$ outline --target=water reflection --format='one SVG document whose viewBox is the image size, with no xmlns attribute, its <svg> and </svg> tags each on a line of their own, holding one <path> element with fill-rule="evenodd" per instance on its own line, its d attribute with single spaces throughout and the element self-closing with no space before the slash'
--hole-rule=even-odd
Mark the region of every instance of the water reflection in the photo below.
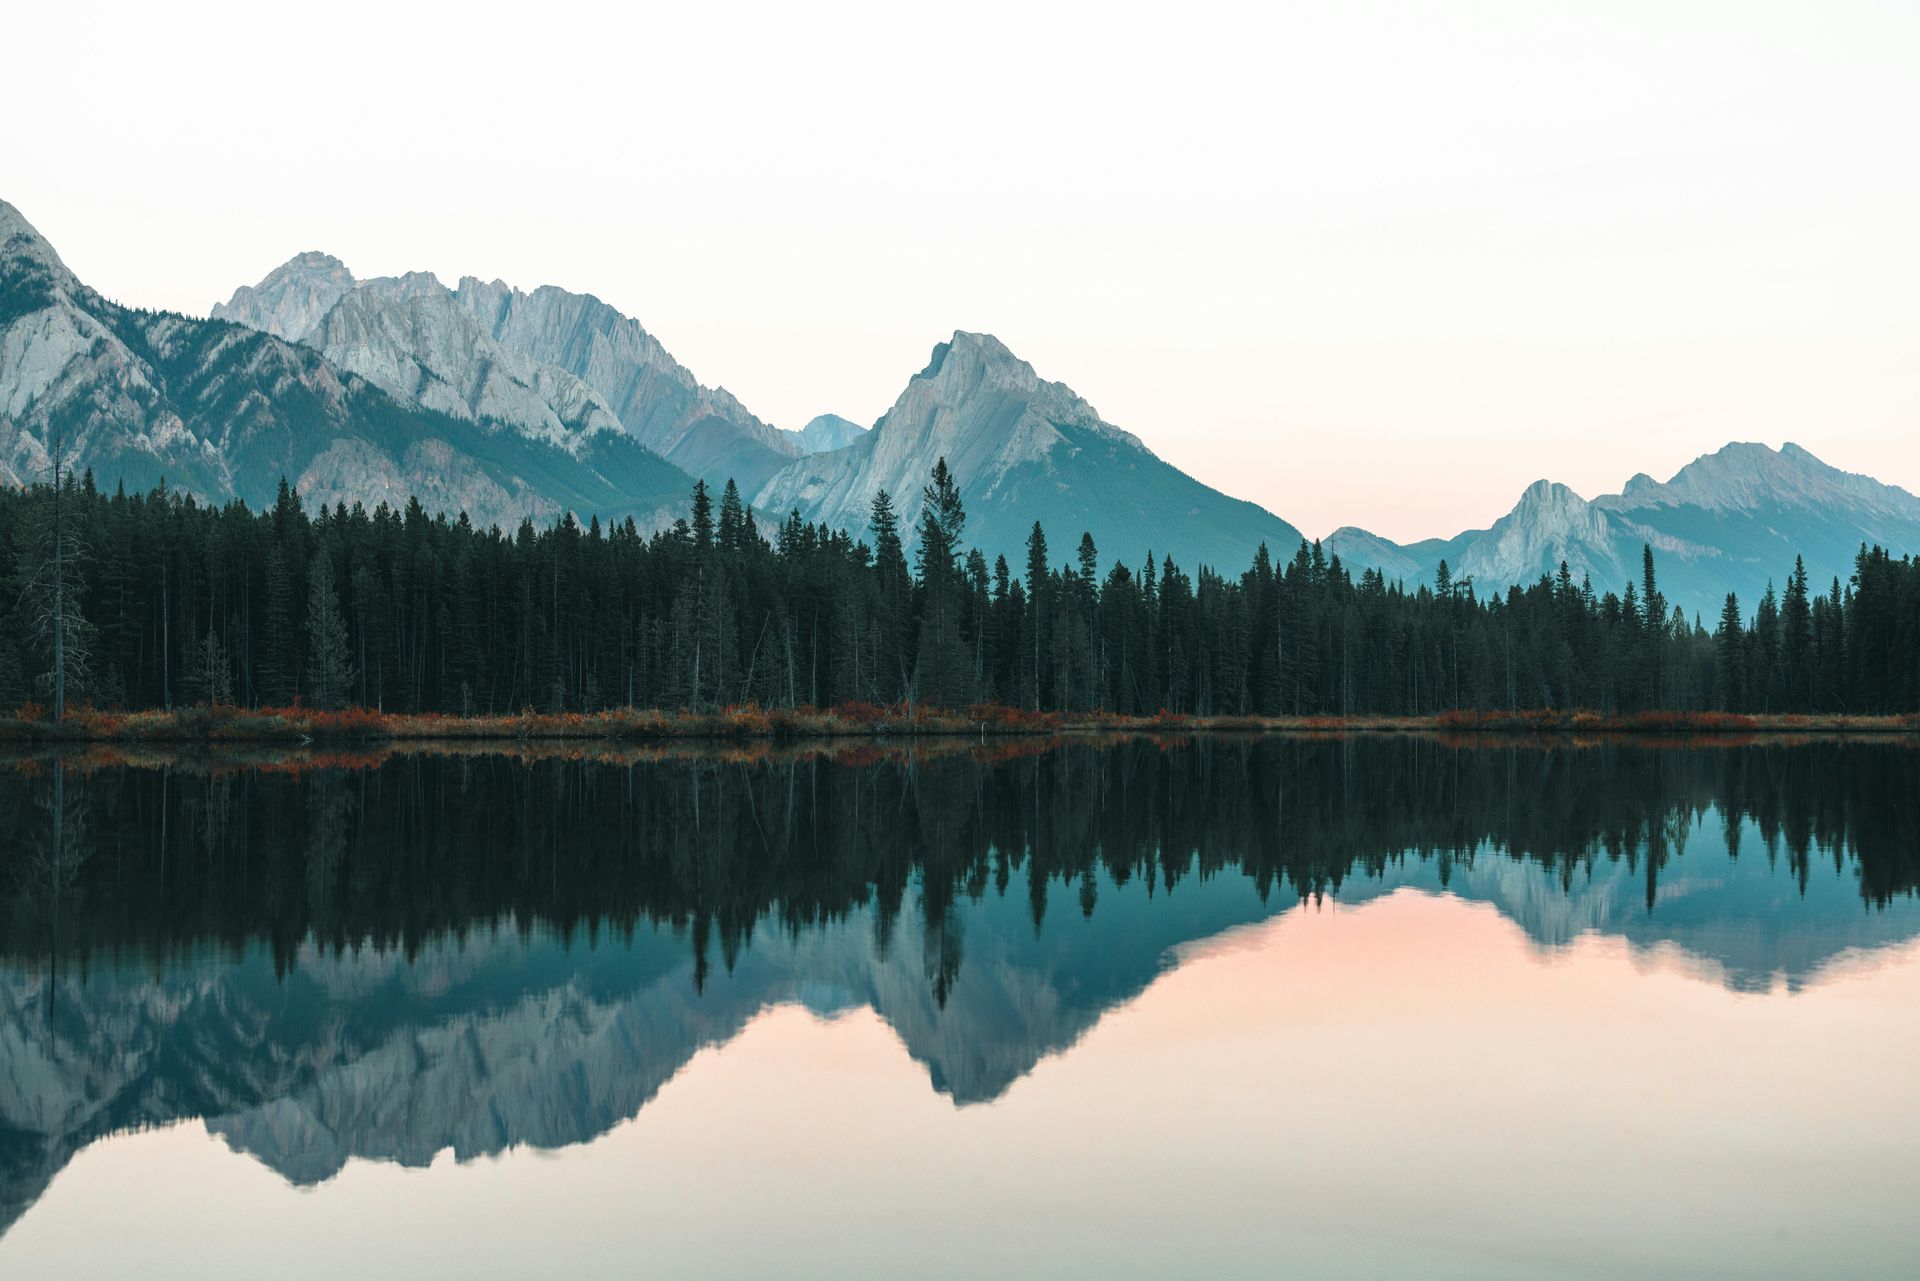
<svg viewBox="0 0 1920 1281">
<path fill-rule="evenodd" d="M 299 1184 L 328 1179 L 352 1155 L 416 1166 L 449 1149 L 461 1159 L 521 1144 L 556 1148 L 594 1137 L 634 1114 L 702 1047 L 727 1041 L 768 1005 L 794 1002 L 821 1013 L 871 1007 L 957 1104 L 991 1100 L 1141 991 L 1190 946 L 1308 901 L 1362 902 L 1407 887 L 1495 905 L 1547 952 L 1599 931 L 1741 992 L 1806 986 L 1840 959 L 1920 936 L 1919 753 L 1900 746 L 1835 742 L 1687 750 L 1622 744 L 1465 746 L 1397 738 L 1068 746 L 1042 752 L 790 753 L 736 761 L 694 757 L 521 760 L 502 755 L 402 756 L 382 761 L 168 762 L 107 767 L 32 760 L 0 775 L 0 824 L 16 834 L 0 921 L 0 1223 L 12 1223 L 79 1148 L 103 1135 L 191 1118 Z"/>
</svg>

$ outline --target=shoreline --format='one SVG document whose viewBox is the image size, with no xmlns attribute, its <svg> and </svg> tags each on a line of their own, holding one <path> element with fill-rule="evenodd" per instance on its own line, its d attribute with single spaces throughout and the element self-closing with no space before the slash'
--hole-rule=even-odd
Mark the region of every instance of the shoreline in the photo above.
<svg viewBox="0 0 1920 1281">
<path fill-rule="evenodd" d="M 1920 714 L 1884 715 L 1676 712 L 1602 713 L 1590 711 L 1454 712 L 1413 716 L 1209 716 L 1039 712 L 991 705 L 964 709 L 889 709 L 858 705 L 829 709 L 732 708 L 711 712 L 669 712 L 645 709 L 582 713 L 468 716 L 347 710 L 194 708 L 126 713 L 77 709 L 60 725 L 43 718 L 0 717 L 0 744 L 30 746 L 69 744 L 242 745 L 570 742 L 648 743 L 826 739 L 903 740 L 1046 736 L 1258 734 L 1653 735 L 1678 738 L 1824 734 L 1920 736 Z"/>
</svg>

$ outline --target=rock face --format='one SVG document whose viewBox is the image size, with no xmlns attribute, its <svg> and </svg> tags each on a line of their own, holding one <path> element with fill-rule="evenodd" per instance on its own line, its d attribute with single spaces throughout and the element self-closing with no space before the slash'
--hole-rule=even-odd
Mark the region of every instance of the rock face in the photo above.
<svg viewBox="0 0 1920 1281">
<path fill-rule="evenodd" d="M 459 417 L 494 420 L 571 449 L 583 435 L 622 429 L 641 445 L 717 488 L 731 477 L 749 495 L 782 466 L 809 450 L 799 433 L 779 431 L 757 418 L 724 388 L 706 388 L 637 322 L 594 297 L 548 286 L 526 293 L 501 282 L 465 277 L 450 291 L 428 272 L 358 282 L 338 259 L 310 252 L 288 261 L 255 286 L 242 287 L 214 314 L 307 344 L 401 399 Z"/>
<path fill-rule="evenodd" d="M 1557 567 L 1564 560 L 1575 577 L 1590 573 L 1595 582 L 1623 582 L 1626 575 L 1640 568 L 1636 557 L 1629 566 L 1618 554 L 1616 533 L 1604 513 L 1565 486 L 1542 479 L 1529 486 L 1514 509 L 1463 550 L 1454 568 L 1456 580 L 1463 575 L 1500 585 L 1537 580 L 1540 566 Z"/>
<path fill-rule="evenodd" d="M 846 447 L 862 438 L 868 430 L 851 421 L 834 414 L 824 414 L 815 417 L 796 433 L 803 452 L 807 454 L 823 453 Z"/>
<path fill-rule="evenodd" d="M 725 388 L 706 388 L 636 321 L 596 298 L 547 285 L 526 293 L 502 282 L 465 277 L 459 283 L 458 298 L 493 338 L 535 360 L 564 370 L 598 392 L 634 439 L 717 488 L 733 478 L 744 494 L 752 494 L 772 473 L 803 451 L 796 438 L 757 419 Z"/>
<path fill-rule="evenodd" d="M 1047 529 L 1055 558 L 1072 558 L 1081 532 L 1092 533 L 1104 564 L 1116 558 L 1138 567 L 1150 551 L 1239 571 L 1264 540 L 1276 554 L 1289 553 L 1301 537 L 1293 527 L 1257 506 L 1214 492 L 1158 458 L 1134 436 L 1102 420 L 1093 407 L 1063 384 L 1045 381 L 992 335 L 959 332 L 935 348 L 931 359 L 872 430 L 848 447 L 799 460 L 775 475 L 755 498 L 755 505 L 776 514 L 797 507 L 805 517 L 857 532 L 867 529 L 872 500 L 882 488 L 892 495 L 905 527 L 914 523 L 924 483 L 937 459 L 944 456 L 960 482 L 968 514 L 965 543 L 1020 565 L 1031 526 L 1037 519 Z"/>
<path fill-rule="evenodd" d="M 689 478 L 630 440 L 605 431 L 568 439 L 568 446 L 405 403 L 304 345 L 235 324 L 122 308 L 79 282 L 17 210 L 0 201 L 0 465 L 15 482 L 47 478 L 51 441 L 64 440 L 74 469 L 91 469 L 102 488 L 148 489 L 161 481 L 215 502 L 239 497 L 258 507 L 270 501 L 284 476 L 313 503 L 401 502 L 414 493 L 450 514 L 464 510 L 478 523 L 516 524 L 523 516 L 545 519 L 567 509 L 660 522 L 668 505 L 682 504 Z M 330 265 L 306 257 L 305 272 L 288 271 L 245 303 L 289 329 L 340 280 Z"/>
<path fill-rule="evenodd" d="M 1861 544 L 1878 544 L 1898 555 L 1920 551 L 1920 499 L 1903 489 L 1833 468 L 1794 443 L 1775 450 L 1762 444 L 1734 443 L 1689 463 L 1664 485 L 1641 473 L 1619 493 L 1585 501 L 1563 486 L 1541 481 L 1528 489 L 1517 506 L 1490 528 L 1402 547 L 1358 529 L 1343 529 L 1327 541 L 1329 549 L 1355 570 L 1369 566 L 1404 582 L 1430 581 L 1441 559 L 1447 560 L 1455 578 L 1470 574 L 1480 595 L 1531 584 L 1566 562 L 1575 581 L 1589 574 L 1596 592 L 1619 591 L 1640 576 L 1642 546 L 1653 547 L 1661 592 L 1672 605 L 1711 624 L 1729 591 L 1737 594 L 1749 615 L 1770 582 L 1781 587 L 1800 555 L 1816 588 L 1848 577 Z"/>
<path fill-rule="evenodd" d="M 426 273 L 368 281 L 345 294 L 303 339 L 339 366 L 357 374 L 399 398 L 460 418 L 494 420 L 563 448 L 576 449 L 594 432 L 621 432 L 620 419 L 593 389 L 563 370 L 536 361 L 492 338 L 452 292 Z"/>
<path fill-rule="evenodd" d="M 267 332 L 292 342 L 302 341 L 337 302 L 355 287 L 356 282 L 345 264 L 328 254 L 311 251 L 300 254 L 270 273 L 256 286 L 242 286 L 226 304 L 217 304 L 211 309 L 210 318 L 224 320 Z"/>
<path fill-rule="evenodd" d="M 594 432 L 622 430 L 620 418 L 592 388 L 566 371 L 534 359 L 493 337 L 453 291 L 427 272 L 357 281 L 343 263 L 328 255 L 307 252 L 280 266 L 257 286 L 242 287 L 212 314 L 314 347 L 341 368 L 360 375 L 398 399 L 459 418 L 489 420 L 574 451 Z"/>
</svg>

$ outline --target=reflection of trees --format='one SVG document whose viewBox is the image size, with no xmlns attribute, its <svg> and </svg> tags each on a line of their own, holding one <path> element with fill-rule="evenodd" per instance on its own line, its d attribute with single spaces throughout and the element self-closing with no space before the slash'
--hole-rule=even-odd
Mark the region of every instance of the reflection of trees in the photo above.
<svg viewBox="0 0 1920 1281">
<path fill-rule="evenodd" d="M 84 786 L 77 780 L 70 783 L 67 767 L 56 760 L 48 770 L 45 785 L 37 788 L 31 802 L 38 815 L 25 830 L 13 868 L 16 889 L 22 899 L 50 916 L 50 923 L 56 927 L 62 910 L 74 911 L 81 888 L 81 873 L 89 851 L 86 837 L 87 815 Z"/>
<path fill-rule="evenodd" d="M 304 888 L 313 931 L 322 936 L 336 936 L 339 929 L 336 898 L 341 867 L 344 861 L 351 810 L 350 779 L 336 770 L 313 775 L 307 786 Z"/>
<path fill-rule="evenodd" d="M 1690 828 L 1709 806 L 1754 823 L 1769 859 L 1784 859 L 1804 887 L 1816 857 L 1854 865 L 1865 902 L 1879 904 L 1920 886 L 1919 752 L 1896 746 L 1836 742 L 1677 751 L 1625 745 L 1455 748 L 1419 737 L 1332 741 L 1287 739 L 1070 747 L 1011 761 L 895 758 L 862 765 L 812 758 L 735 764 L 694 758 L 634 765 L 401 755 L 375 768 L 277 772 L 102 771 L 76 787 L 65 768 L 0 775 L 0 819 L 23 834 L 0 924 L 5 950 L 138 953 L 156 957 L 202 942 L 268 941 L 285 964 L 303 941 L 410 948 L 440 933 L 509 922 L 628 933 L 644 921 L 684 932 L 703 983 L 714 965 L 730 969 L 756 929 L 798 933 L 871 904 L 877 947 L 919 946 L 929 986 L 941 1000 L 964 979 L 960 905 L 1028 875 L 1035 927 L 1049 911 L 1098 912 L 1100 875 L 1162 891 L 1193 875 L 1244 874 L 1266 893 L 1285 887 L 1309 896 L 1334 893 L 1355 873 L 1378 874 L 1400 858 L 1433 860 L 1443 882 L 1487 848 L 1548 867 L 1566 887 L 1601 863 L 1618 862 L 1644 878 L 1650 910 L 1666 867 L 1684 856 Z M 1727 854 L 1742 857 L 1738 823 L 1728 825 Z M 899 918 L 910 905 L 919 927 L 903 936 Z"/>
</svg>

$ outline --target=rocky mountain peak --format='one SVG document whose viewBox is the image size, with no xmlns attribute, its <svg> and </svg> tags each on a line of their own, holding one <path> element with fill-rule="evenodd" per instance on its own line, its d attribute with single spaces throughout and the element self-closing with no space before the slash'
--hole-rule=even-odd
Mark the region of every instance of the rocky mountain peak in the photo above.
<svg viewBox="0 0 1920 1281">
<path fill-rule="evenodd" d="M 621 431 L 618 415 L 591 388 L 565 371 L 534 360 L 496 340 L 469 309 L 430 272 L 367 280 L 341 297 L 303 340 L 336 364 L 363 377 L 394 396 L 456 418 L 485 419 L 505 424 L 552 444 L 577 452 L 592 433 Z"/>
<path fill-rule="evenodd" d="M 214 305 L 209 316 L 266 332 L 290 341 L 300 341 L 312 333 L 330 310 L 359 283 L 342 260 L 320 251 L 305 251 L 282 263 L 255 285 L 238 287 L 227 303 Z"/>
<path fill-rule="evenodd" d="M 1514 516 L 1524 516 L 1538 520 L 1580 519 L 1590 504 L 1566 485 L 1541 478 L 1528 486 L 1514 510 Z"/>
<path fill-rule="evenodd" d="M 1664 485 L 1637 475 L 1618 498 L 1604 504 L 1624 510 L 1687 506 L 1714 512 L 1747 512 L 1780 507 L 1861 509 L 1920 520 L 1920 499 L 1906 491 L 1829 465 L 1798 445 L 1787 443 L 1777 450 L 1759 442 L 1733 442 L 1685 465 Z"/>
<path fill-rule="evenodd" d="M 968 394 L 984 382 L 1026 391 L 1039 389 L 1041 381 L 1030 364 L 1016 356 L 1003 342 L 993 335 L 956 330 L 950 340 L 935 346 L 928 366 L 916 378 L 937 382 L 961 394 Z"/>
<path fill-rule="evenodd" d="M 1458 571 L 1492 585 L 1526 581 L 1538 566 L 1566 561 L 1576 578 L 1588 571 L 1607 581 L 1617 574 L 1620 562 L 1612 546 L 1612 533 L 1605 513 L 1563 484 L 1542 479 L 1530 485 L 1512 511 L 1495 523 L 1483 538 L 1476 540 L 1461 558 Z"/>
<path fill-rule="evenodd" d="M 0 200 L 0 263 L 11 265 L 31 263 L 65 280 L 72 280 L 71 274 L 49 242 L 30 224 L 17 208 L 4 200 Z"/>
<path fill-rule="evenodd" d="M 0 327 L 18 319 L 92 296 L 85 286 L 73 275 L 50 244 L 12 204 L 0 200 Z M 0 427 L 10 417 L 19 415 L 44 388 L 44 380 L 52 374 L 52 348 L 65 350 L 92 340 L 88 335 L 97 325 L 75 314 L 56 322 L 42 317 L 41 330 L 51 327 L 65 331 L 64 337 L 43 348 L 36 359 L 29 363 L 24 345 L 16 341 L 10 348 L 0 347 Z M 0 483 L 18 483 L 19 469 L 0 456 Z M 14 388 L 14 395 L 6 394 L 6 384 L 15 383 L 21 373 L 35 389 Z M 28 461 L 15 457 L 13 464 Z"/>
<path fill-rule="evenodd" d="M 756 493 L 754 506 L 776 513 L 796 509 L 835 528 L 864 532 L 873 500 L 882 489 L 891 495 L 903 526 L 912 529 L 929 472 L 941 458 L 958 478 L 968 514 L 965 542 L 988 555 L 1020 556 L 1035 520 L 1070 548 L 1082 532 L 1093 536 L 1102 556 L 1137 565 L 1152 546 L 1165 554 L 1171 541 L 1186 562 L 1242 567 L 1262 541 L 1291 555 L 1300 532 L 1258 507 L 1214 492 L 1157 457 L 1134 436 L 1107 422 L 1067 384 L 1044 380 L 993 335 L 960 330 L 934 347 L 928 364 L 910 378 L 891 408 L 872 428 L 842 448 L 806 456 L 782 468 Z"/>
</svg>

